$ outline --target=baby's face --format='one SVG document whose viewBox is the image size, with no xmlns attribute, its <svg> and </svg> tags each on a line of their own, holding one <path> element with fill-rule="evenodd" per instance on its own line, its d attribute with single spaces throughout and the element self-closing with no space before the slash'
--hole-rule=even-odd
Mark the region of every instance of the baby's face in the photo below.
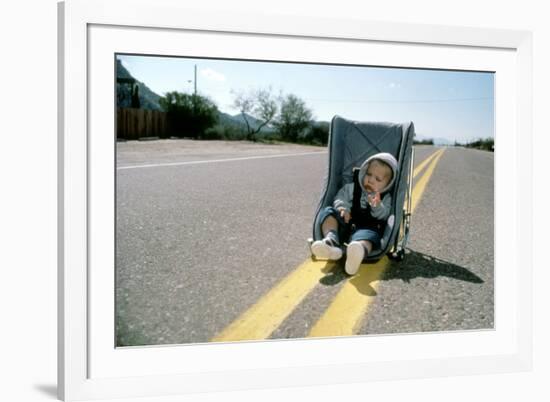
<svg viewBox="0 0 550 402">
<path fill-rule="evenodd" d="M 367 170 L 363 180 L 363 185 L 365 189 L 370 192 L 379 192 L 387 186 L 391 180 L 392 172 L 390 167 L 376 160 L 370 162 Z"/>
</svg>

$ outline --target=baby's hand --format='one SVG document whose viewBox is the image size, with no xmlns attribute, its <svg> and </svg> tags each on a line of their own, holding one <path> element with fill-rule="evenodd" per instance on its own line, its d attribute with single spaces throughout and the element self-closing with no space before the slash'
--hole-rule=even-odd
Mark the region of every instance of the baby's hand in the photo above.
<svg viewBox="0 0 550 402">
<path fill-rule="evenodd" d="M 373 207 L 374 207 L 378 206 L 381 201 L 380 194 L 381 193 L 377 192 L 373 194 L 368 194 L 367 199 L 369 204 Z"/>
<path fill-rule="evenodd" d="M 351 219 L 351 215 L 349 211 L 348 211 L 344 208 L 338 208 L 340 215 L 344 220 L 344 221 L 346 224 L 349 223 L 350 219 Z"/>
</svg>

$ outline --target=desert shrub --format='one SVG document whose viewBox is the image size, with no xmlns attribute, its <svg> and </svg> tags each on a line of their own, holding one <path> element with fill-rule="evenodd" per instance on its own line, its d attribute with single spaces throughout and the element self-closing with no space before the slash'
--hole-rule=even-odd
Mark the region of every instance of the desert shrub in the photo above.
<svg viewBox="0 0 550 402">
<path fill-rule="evenodd" d="M 305 142 L 309 144 L 318 145 L 322 146 L 327 145 L 329 136 L 330 126 L 329 122 L 314 122 L 309 128 L 306 132 L 304 138 Z"/>
<path fill-rule="evenodd" d="M 206 130 L 203 136 L 201 136 L 201 139 L 209 140 L 213 140 L 217 139 L 222 140 L 243 140 L 247 138 L 247 133 L 245 129 L 241 127 L 235 125 L 225 124 L 216 124 L 216 125 Z"/>
</svg>

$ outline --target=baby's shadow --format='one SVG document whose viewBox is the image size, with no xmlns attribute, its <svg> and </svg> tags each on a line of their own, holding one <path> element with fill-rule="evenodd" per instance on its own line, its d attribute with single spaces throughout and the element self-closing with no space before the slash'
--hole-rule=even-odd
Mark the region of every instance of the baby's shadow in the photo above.
<svg viewBox="0 0 550 402">
<path fill-rule="evenodd" d="M 351 277 L 345 273 L 344 268 L 345 259 L 330 263 L 324 271 L 327 274 L 318 281 L 323 285 L 328 286 L 334 286 L 347 279 L 349 280 L 352 285 L 356 286 L 359 292 L 368 296 L 376 296 L 377 294 L 371 283 L 378 280 L 388 280 L 399 279 L 405 282 L 409 282 L 413 279 L 418 277 L 427 278 L 447 277 L 457 280 L 479 284 L 484 283 L 482 279 L 468 269 L 434 257 L 413 251 L 408 249 L 404 261 L 399 262 L 391 261 L 387 264 L 380 264 L 376 261 L 362 264 L 360 269 L 357 274 Z"/>
<path fill-rule="evenodd" d="M 327 268 L 323 271 L 326 275 L 322 277 L 319 281 L 322 285 L 329 286 L 334 286 L 348 278 L 350 276 L 345 273 L 343 259 L 327 264 Z"/>
</svg>

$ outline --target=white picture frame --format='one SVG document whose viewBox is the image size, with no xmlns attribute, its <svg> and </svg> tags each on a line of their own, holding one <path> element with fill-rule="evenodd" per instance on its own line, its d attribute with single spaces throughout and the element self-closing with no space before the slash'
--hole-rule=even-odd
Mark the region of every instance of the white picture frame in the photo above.
<svg viewBox="0 0 550 402">
<path fill-rule="evenodd" d="M 532 149 L 531 95 L 532 36 L 531 32 L 344 20 L 328 20 L 270 15 L 227 14 L 217 15 L 187 8 L 177 0 L 145 1 L 69 0 L 59 4 L 59 340 L 58 396 L 65 400 L 156 396 L 200 392 L 266 388 L 483 373 L 496 373 L 530 370 L 532 362 L 531 252 L 522 252 L 521 270 L 517 259 L 519 250 L 530 250 L 532 237 L 532 178 L 531 161 Z M 492 70 L 505 79 L 496 84 L 496 144 L 500 156 L 496 159 L 495 220 L 502 220 L 504 211 L 497 204 L 507 193 L 502 191 L 503 168 L 512 169 L 512 189 L 520 189 L 529 196 L 512 200 L 508 215 L 517 236 L 515 249 L 505 261 L 496 235 L 495 266 L 497 279 L 496 306 L 505 302 L 508 314 L 496 315 L 496 330 L 445 334 L 443 342 L 439 334 L 263 342 L 239 344 L 194 345 L 117 350 L 108 343 L 113 337 L 111 319 L 103 313 L 115 309 L 109 296 L 101 300 L 93 294 L 110 286 L 109 269 L 99 274 L 91 266 L 101 259 L 109 267 L 109 254 L 89 246 L 98 234 L 106 239 L 114 218 L 109 212 L 100 221 L 92 211 L 106 211 L 100 204 L 113 189 L 112 182 L 96 179 L 114 176 L 113 165 L 96 163 L 104 156 L 93 130 L 111 131 L 115 120 L 100 113 L 95 105 L 113 95 L 96 83 L 114 78 L 101 72 L 103 58 L 117 51 L 167 54 L 177 48 L 179 35 L 210 36 L 217 40 L 240 41 L 285 42 L 284 51 L 292 54 L 292 43 L 307 42 L 318 49 L 306 57 L 320 58 L 324 47 L 338 45 L 333 50 L 345 63 L 347 47 L 367 46 L 377 57 L 375 65 Z M 252 52 L 252 47 L 232 51 L 234 56 L 264 59 L 285 57 L 276 45 Z M 219 55 L 228 49 L 222 46 L 218 51 L 211 47 L 193 56 Z M 161 35 L 167 44 L 163 49 L 146 37 Z M 368 358 L 360 353 L 346 353 L 361 348 L 371 350 Z M 390 347 L 397 353 L 390 357 L 382 353 Z M 454 345 L 452 353 L 445 352 L 450 344 Z"/>
</svg>

